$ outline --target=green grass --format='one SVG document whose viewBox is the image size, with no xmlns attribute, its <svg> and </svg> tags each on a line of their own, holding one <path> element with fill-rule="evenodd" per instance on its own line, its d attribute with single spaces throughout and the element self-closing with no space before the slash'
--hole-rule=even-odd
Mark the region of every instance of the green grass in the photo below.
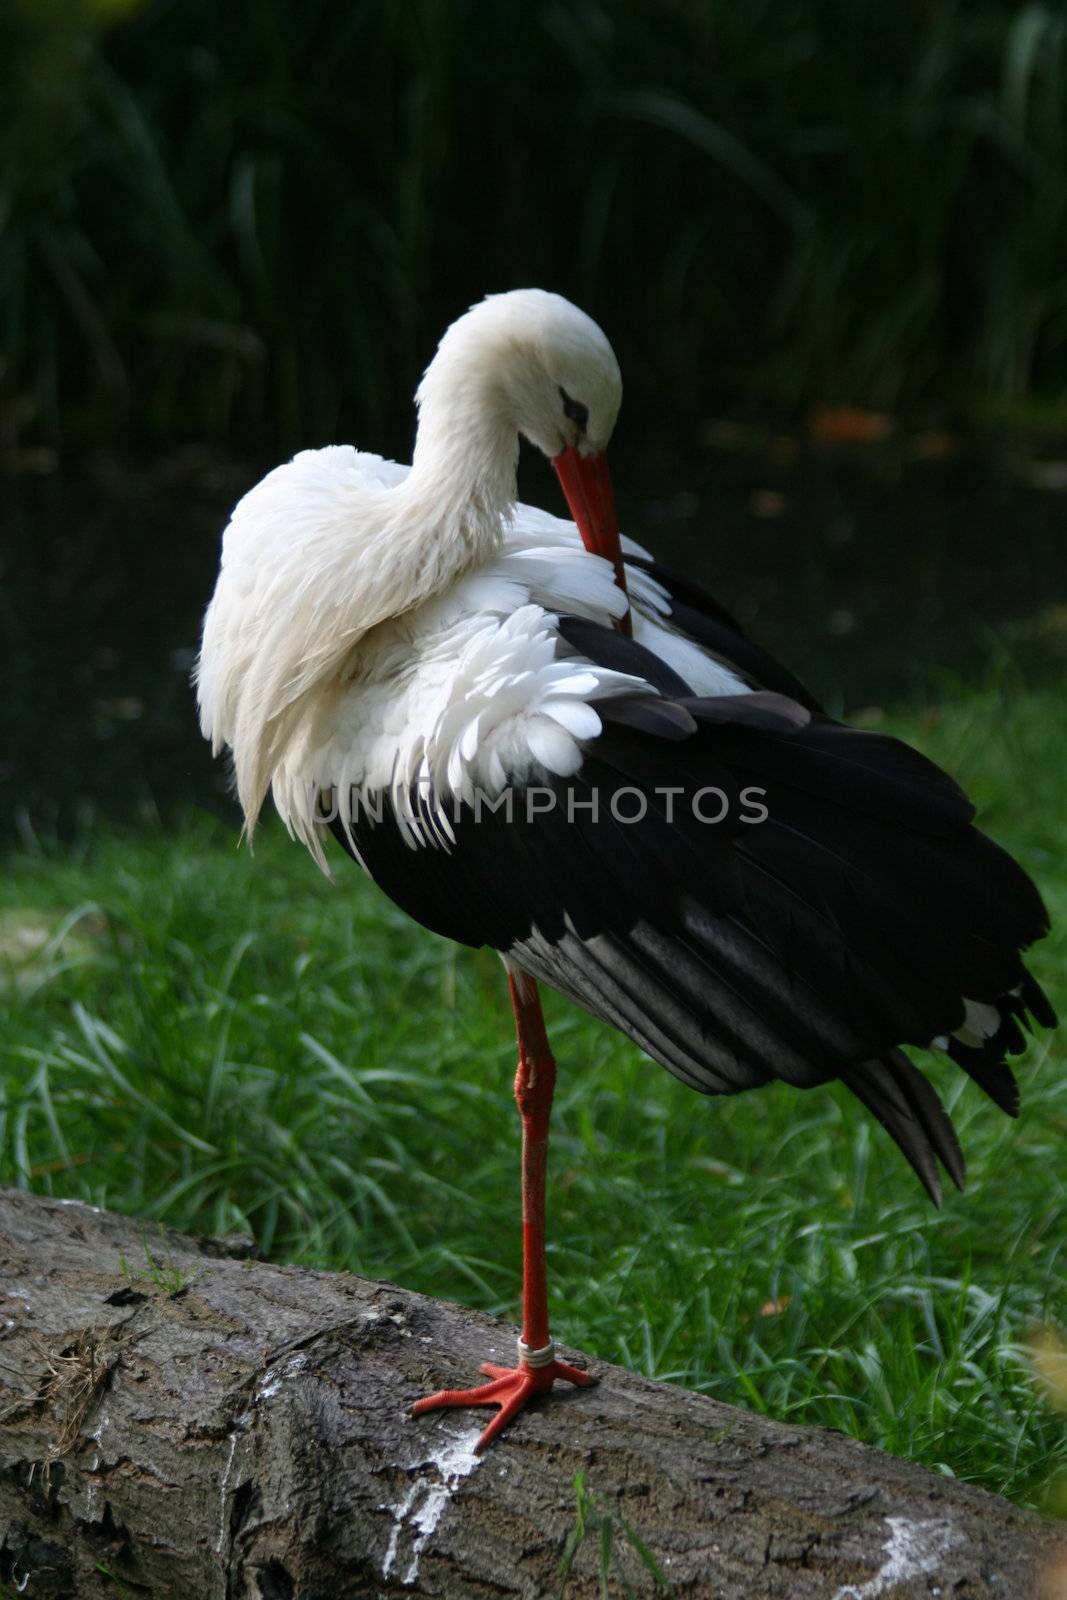
<svg viewBox="0 0 1067 1600">
<path fill-rule="evenodd" d="M 236 830 L 199 815 L 172 832 L 117 833 L 100 824 L 64 847 L 28 838 L 8 859 L 0 890 L 0 949 L 7 951 L 5 1053 L 0 1082 L 0 1179 L 134 1213 L 200 1231 L 251 1230 L 272 1257 L 364 1272 L 514 1316 L 518 1292 L 517 1129 L 510 1094 L 514 1052 L 499 963 L 493 954 L 461 951 L 416 929 L 341 859 L 333 887 L 276 828 L 266 828 L 253 856 L 236 846 Z M 1061 1429 L 1035 1392 L 1019 1344 L 1034 1325 L 1067 1321 L 1063 1250 L 1067 1087 L 1062 1041 L 1036 1040 L 1020 1067 L 1024 1114 L 1010 1123 L 947 1065 L 932 1068 L 970 1157 L 970 1188 L 935 1213 L 889 1139 L 844 1092 L 774 1089 L 723 1101 L 697 1099 L 619 1037 L 552 997 L 548 1016 L 561 1066 L 550 1183 L 552 1307 L 556 1334 L 592 1353 L 800 1424 L 825 1424 L 1034 1504 L 1067 1456 Z M 1020 855 L 1045 889 L 1058 929 L 1034 955 L 1035 970 L 1062 1006 L 1065 998 L 1067 720 L 1061 698 L 1033 694 L 1002 701 L 989 694 L 901 727 L 964 778 L 993 832 Z"/>
<path fill-rule="evenodd" d="M 675 1591 L 654 1556 L 630 1522 L 615 1509 L 604 1511 L 596 1495 L 586 1487 L 585 1474 L 579 1471 L 574 1482 L 576 1502 L 575 1522 L 566 1541 L 556 1574 L 558 1600 L 563 1600 L 572 1566 L 580 1548 L 590 1536 L 596 1541 L 598 1560 L 598 1577 L 602 1597 L 609 1597 L 613 1550 L 621 1543 L 627 1543 L 651 1576 L 657 1593 L 673 1596 Z M 619 1583 L 626 1600 L 634 1600 L 634 1590 L 620 1574 Z"/>
</svg>

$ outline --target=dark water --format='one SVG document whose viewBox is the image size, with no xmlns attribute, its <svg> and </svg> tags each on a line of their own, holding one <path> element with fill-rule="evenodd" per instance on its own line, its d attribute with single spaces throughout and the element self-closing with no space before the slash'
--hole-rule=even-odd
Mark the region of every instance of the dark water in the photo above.
<svg viewBox="0 0 1067 1600">
<path fill-rule="evenodd" d="M 697 452 L 684 468 L 614 461 L 624 527 L 662 556 L 702 579 L 838 711 L 921 697 L 941 699 L 999 674 L 1037 684 L 1062 679 L 1067 669 L 1067 494 L 1027 482 L 1005 458 L 985 459 L 972 448 L 935 462 L 908 460 L 905 451 L 819 452 L 780 441 L 767 448 Z M 217 562 L 219 534 L 230 504 L 259 472 L 240 466 L 219 467 L 195 456 L 136 467 L 99 462 L 75 472 L 24 472 L 0 481 L 0 622 L 7 655 L 0 750 L 0 800 L 4 828 L 20 813 L 42 827 L 69 823 L 84 806 L 125 818 L 188 803 L 225 804 L 225 779 L 198 736 L 188 675 Z M 525 467 L 523 492 L 554 508 L 559 492 L 547 468 Z"/>
</svg>

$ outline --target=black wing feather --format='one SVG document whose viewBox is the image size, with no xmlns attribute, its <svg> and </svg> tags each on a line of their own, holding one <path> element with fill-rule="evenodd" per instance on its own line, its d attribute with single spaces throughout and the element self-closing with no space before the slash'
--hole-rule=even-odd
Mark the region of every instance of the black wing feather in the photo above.
<svg viewBox="0 0 1067 1600">
<path fill-rule="evenodd" d="M 670 609 L 669 620 L 674 627 L 701 645 L 719 661 L 731 667 L 751 686 L 769 689 L 785 695 L 813 712 L 822 709 L 814 696 L 791 672 L 749 637 L 735 617 L 698 584 L 650 558 L 628 557 L 626 564 L 646 572 L 667 591 Z"/>
<path fill-rule="evenodd" d="M 804 1088 L 839 1076 L 888 1129 L 936 1201 L 938 1159 L 958 1185 L 965 1172 L 955 1133 L 931 1086 L 898 1047 L 952 1035 L 964 1023 L 964 997 L 994 1005 L 1000 1023 L 992 1037 L 970 1045 L 949 1037 L 949 1053 L 998 1105 L 1014 1114 L 1018 1093 L 1003 1056 L 1021 1048 L 1020 1021 L 1055 1022 L 1051 1006 L 1023 966 L 1020 952 L 1048 929 L 1042 900 L 1019 865 L 972 826 L 973 808 L 951 777 L 899 741 L 832 723 L 788 673 L 766 669 L 728 614 L 702 600 L 700 628 L 713 629 L 761 689 L 746 695 L 702 698 L 647 649 L 593 623 L 561 618 L 560 632 L 585 658 L 644 679 L 656 690 L 599 702 L 603 727 L 574 778 L 550 780 L 553 809 L 527 813 L 525 790 L 514 791 L 512 811 L 448 810 L 452 840 L 428 825 L 428 842 L 412 849 L 386 805 L 383 822 L 365 810 L 350 819 L 354 853 L 387 894 L 424 925 L 463 943 L 489 946 L 618 1028 L 683 1081 L 706 1094 L 731 1094 L 778 1078 Z M 715 789 L 728 804 L 722 822 L 709 824 L 694 809 L 697 792 Z M 624 787 L 645 804 L 639 822 L 612 814 L 609 799 Z M 754 789 L 761 793 L 766 820 L 746 824 L 741 803 Z M 428 822 L 436 814 L 432 794 L 411 799 Z M 333 832 L 350 848 L 338 820 Z"/>
</svg>

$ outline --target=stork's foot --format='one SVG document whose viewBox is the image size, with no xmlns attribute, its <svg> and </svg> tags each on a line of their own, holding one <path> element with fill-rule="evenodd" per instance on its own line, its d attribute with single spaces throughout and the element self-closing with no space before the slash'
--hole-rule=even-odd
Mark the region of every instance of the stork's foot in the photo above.
<svg viewBox="0 0 1067 1600">
<path fill-rule="evenodd" d="M 437 1408 L 495 1405 L 501 1408 L 483 1432 L 474 1448 L 480 1454 L 488 1445 L 526 1405 L 533 1396 L 547 1393 L 558 1379 L 579 1386 L 591 1386 L 596 1381 L 587 1371 L 555 1359 L 555 1347 L 551 1343 L 543 1349 L 531 1351 L 519 1341 L 520 1360 L 518 1366 L 511 1368 L 484 1363 L 479 1370 L 493 1381 L 468 1390 L 443 1390 L 416 1402 L 411 1415 L 418 1416 Z"/>
</svg>

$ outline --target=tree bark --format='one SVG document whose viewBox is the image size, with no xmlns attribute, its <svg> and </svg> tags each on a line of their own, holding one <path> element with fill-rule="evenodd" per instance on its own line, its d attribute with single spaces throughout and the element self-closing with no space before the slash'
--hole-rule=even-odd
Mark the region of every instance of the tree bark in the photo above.
<svg viewBox="0 0 1067 1600">
<path fill-rule="evenodd" d="M 559 1561 L 576 1522 L 576 1473 L 595 1500 L 592 1530 L 578 1549 L 564 1591 L 569 1600 L 600 1594 L 601 1519 L 613 1530 L 607 1592 L 653 1594 L 657 1581 L 626 1529 L 640 1537 L 676 1594 L 720 1600 L 861 1600 L 942 1595 L 957 1600 L 1030 1597 L 1067 1553 L 1064 1530 L 995 1497 L 826 1431 L 791 1427 L 595 1362 L 596 1389 L 557 1392 L 520 1418 L 479 1463 L 469 1452 L 487 1414 L 447 1411 L 411 1421 L 409 1405 L 428 1390 L 474 1382 L 481 1359 L 513 1360 L 514 1329 L 470 1311 L 371 1280 L 254 1262 L 247 1240 L 196 1240 L 77 1204 L 0 1190 L 0 1579 L 32 1600 L 144 1595 L 192 1600 L 346 1600 L 352 1596 L 546 1597 L 557 1593 Z"/>
</svg>

